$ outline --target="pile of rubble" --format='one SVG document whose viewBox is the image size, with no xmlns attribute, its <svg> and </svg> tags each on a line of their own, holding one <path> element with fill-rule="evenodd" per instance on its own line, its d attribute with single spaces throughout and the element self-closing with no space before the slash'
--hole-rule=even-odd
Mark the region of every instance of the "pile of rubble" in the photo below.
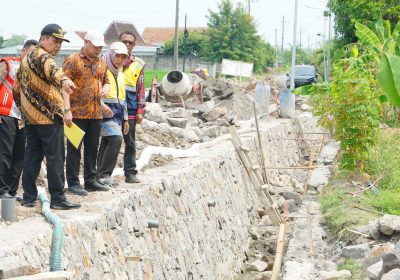
<svg viewBox="0 0 400 280">
<path fill-rule="evenodd" d="M 137 133 L 138 149 L 142 150 L 148 145 L 176 148 L 187 148 L 194 143 L 205 142 L 227 133 L 229 126 L 234 125 L 239 126 L 240 121 L 248 120 L 254 117 L 253 98 L 253 89 L 220 79 L 209 78 L 206 80 L 200 80 L 199 83 L 201 90 L 199 94 L 194 93 L 188 98 L 178 103 L 173 103 L 166 100 L 161 97 L 158 103 L 146 103 L 146 108 L 144 118 L 142 125 L 137 127 Z M 264 113 L 259 105 L 256 104 L 256 109 L 259 116 Z M 276 98 L 271 98 L 272 107 Z"/>
</svg>

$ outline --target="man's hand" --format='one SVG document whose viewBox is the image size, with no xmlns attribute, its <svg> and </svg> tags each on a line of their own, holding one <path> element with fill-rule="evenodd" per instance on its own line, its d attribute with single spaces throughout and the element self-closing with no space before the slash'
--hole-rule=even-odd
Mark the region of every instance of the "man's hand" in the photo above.
<svg viewBox="0 0 400 280">
<path fill-rule="evenodd" d="M 136 117 L 136 124 L 142 124 L 143 119 L 143 115 L 141 114 L 137 114 Z"/>
<path fill-rule="evenodd" d="M 70 111 L 66 112 L 64 112 L 64 114 L 63 119 L 65 124 L 69 127 L 71 127 L 72 123 L 72 112 Z"/>
<path fill-rule="evenodd" d="M 106 104 L 102 104 L 101 107 L 102 112 L 105 117 L 110 118 L 113 116 L 113 112 L 112 111 Z"/>
<path fill-rule="evenodd" d="M 0 115 L 0 125 L 2 122 L 1 116 Z"/>
<path fill-rule="evenodd" d="M 126 135 L 128 134 L 129 130 L 129 124 L 127 120 L 124 120 L 123 123 L 123 134 Z"/>
<path fill-rule="evenodd" d="M 105 84 L 101 89 L 99 93 L 99 97 L 102 98 L 108 97 L 107 96 L 110 90 L 110 86 L 109 84 Z"/>
<path fill-rule="evenodd" d="M 72 91 L 76 89 L 76 86 L 75 85 L 71 80 L 67 79 L 68 80 L 64 80 L 62 84 L 63 89 L 67 94 L 71 94 L 74 92 Z"/>
</svg>

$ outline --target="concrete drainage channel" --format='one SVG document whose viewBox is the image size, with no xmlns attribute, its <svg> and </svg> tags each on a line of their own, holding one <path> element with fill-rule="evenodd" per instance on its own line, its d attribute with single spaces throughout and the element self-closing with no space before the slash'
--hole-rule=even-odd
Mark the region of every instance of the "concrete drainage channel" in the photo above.
<svg viewBox="0 0 400 280">
<path fill-rule="evenodd" d="M 223 136 L 222 141 L 214 141 L 210 147 L 203 145 L 198 148 L 199 156 L 175 160 L 169 165 L 147 170 L 142 175 L 143 183 L 134 187 L 123 184 L 111 193 L 92 193 L 81 209 L 58 213 L 64 224 L 64 242 L 62 252 L 62 270 L 71 273 L 58 279 L 269 279 L 275 256 L 278 228 L 273 226 L 269 217 L 260 211 L 260 200 L 228 137 Z M 281 274 L 282 279 L 325 279 L 322 274 L 335 272 L 335 265 L 325 260 L 325 235 L 319 224 L 320 217 L 314 188 L 327 180 L 329 165 L 337 151 L 337 146 L 331 141 L 322 151 L 315 164 L 323 167 L 315 169 L 310 178 L 310 188 L 303 200 L 301 193 L 305 190 L 304 184 L 307 180 L 307 172 L 302 169 L 268 169 L 268 176 L 271 195 L 276 207 L 282 210 L 287 205 L 289 209 L 289 233 L 290 239 Z M 52 228 L 40 217 L 34 217 L 0 228 L 0 279 L 49 271 L 49 266 Z M 281 119 L 260 123 L 262 143 L 266 143 L 264 148 L 267 166 L 305 166 L 304 156 L 290 121 Z M 252 132 L 239 135 L 248 149 L 253 159 L 258 160 L 259 156 L 256 132 Z M 297 117 L 303 131 L 319 131 L 314 118 L 306 114 Z M 44 278 L 25 278 L 30 279 L 48 279 Z"/>
</svg>

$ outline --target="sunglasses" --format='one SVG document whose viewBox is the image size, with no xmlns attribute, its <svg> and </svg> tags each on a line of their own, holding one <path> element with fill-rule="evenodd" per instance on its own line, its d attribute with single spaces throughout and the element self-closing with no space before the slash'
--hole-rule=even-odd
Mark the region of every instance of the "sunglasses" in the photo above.
<svg viewBox="0 0 400 280">
<path fill-rule="evenodd" d="M 124 43 L 126 45 L 133 45 L 136 43 L 133 41 L 124 40 L 124 41 L 121 42 Z"/>
</svg>

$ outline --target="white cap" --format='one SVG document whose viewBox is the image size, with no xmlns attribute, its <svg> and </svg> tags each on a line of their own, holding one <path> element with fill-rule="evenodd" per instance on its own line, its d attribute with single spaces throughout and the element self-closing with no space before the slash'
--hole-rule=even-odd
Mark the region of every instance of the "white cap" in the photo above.
<svg viewBox="0 0 400 280">
<path fill-rule="evenodd" d="M 126 45 L 124 43 L 120 42 L 115 42 L 111 44 L 109 49 L 115 51 L 115 53 L 119 54 L 123 54 L 128 55 L 128 51 Z"/>
<path fill-rule="evenodd" d="M 104 41 L 104 35 L 99 32 L 95 30 L 91 30 L 87 32 L 84 38 L 84 40 L 87 40 L 91 42 L 94 46 L 98 47 L 102 46 L 101 47 L 107 46 L 106 45 Z"/>
</svg>

